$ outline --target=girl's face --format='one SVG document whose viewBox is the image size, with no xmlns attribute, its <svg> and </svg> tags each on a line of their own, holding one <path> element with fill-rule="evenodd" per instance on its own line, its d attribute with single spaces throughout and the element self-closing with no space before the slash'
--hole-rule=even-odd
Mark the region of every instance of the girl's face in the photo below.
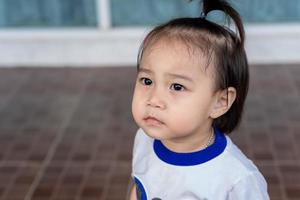
<svg viewBox="0 0 300 200">
<path fill-rule="evenodd" d="M 206 67 L 207 63 L 207 59 L 194 52 L 188 51 L 187 46 L 179 42 L 160 40 L 144 51 L 137 77 L 132 103 L 132 111 L 133 117 L 139 127 L 143 129 L 148 136 L 161 140 L 171 148 L 176 149 L 178 145 L 190 147 L 207 137 L 211 132 L 211 128 L 213 119 L 211 113 L 214 105 L 215 99 L 213 72 L 213 66 Z M 188 151 L 193 149 L 185 148 Z"/>
</svg>

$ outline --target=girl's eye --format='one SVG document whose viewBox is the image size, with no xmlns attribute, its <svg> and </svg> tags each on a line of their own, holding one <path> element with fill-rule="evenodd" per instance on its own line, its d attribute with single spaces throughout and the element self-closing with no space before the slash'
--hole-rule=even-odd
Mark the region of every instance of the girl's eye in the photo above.
<svg viewBox="0 0 300 200">
<path fill-rule="evenodd" d="M 150 79 L 146 78 L 140 78 L 140 81 L 145 85 L 151 85 L 152 83 L 152 81 Z"/>
<path fill-rule="evenodd" d="M 182 85 L 177 83 L 175 83 L 171 85 L 171 89 L 175 90 L 176 91 L 183 91 L 187 89 Z M 152 84 L 152 80 L 144 77 L 142 78 L 140 78 L 139 81 L 144 85 L 148 86 Z"/>
<path fill-rule="evenodd" d="M 185 89 L 185 87 L 180 84 L 174 83 L 176 84 L 172 84 L 171 87 L 172 88 L 176 91 L 184 91 Z"/>
</svg>

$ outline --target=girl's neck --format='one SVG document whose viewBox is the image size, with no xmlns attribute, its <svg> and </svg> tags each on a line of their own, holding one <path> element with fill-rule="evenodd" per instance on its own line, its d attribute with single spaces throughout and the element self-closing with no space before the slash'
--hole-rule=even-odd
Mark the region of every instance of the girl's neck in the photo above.
<svg viewBox="0 0 300 200">
<path fill-rule="evenodd" d="M 171 140 L 162 140 L 161 142 L 170 150 L 174 152 L 183 153 L 187 153 L 199 151 L 204 149 L 214 143 L 214 138 L 215 136 L 213 128 L 211 128 L 205 133 L 200 134 L 202 135 L 198 135 L 198 134 L 193 137 L 186 138 L 182 138 Z"/>
</svg>

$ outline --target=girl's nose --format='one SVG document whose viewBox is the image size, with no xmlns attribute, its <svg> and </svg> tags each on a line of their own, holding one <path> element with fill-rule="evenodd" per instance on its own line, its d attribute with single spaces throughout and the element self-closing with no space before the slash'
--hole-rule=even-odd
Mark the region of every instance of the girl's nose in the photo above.
<svg viewBox="0 0 300 200">
<path fill-rule="evenodd" d="M 165 104 L 165 103 L 163 99 L 163 93 L 159 91 L 157 90 L 159 89 L 153 89 L 149 96 L 148 100 L 147 101 L 147 105 L 152 107 L 157 108 L 164 109 L 166 107 Z"/>
</svg>

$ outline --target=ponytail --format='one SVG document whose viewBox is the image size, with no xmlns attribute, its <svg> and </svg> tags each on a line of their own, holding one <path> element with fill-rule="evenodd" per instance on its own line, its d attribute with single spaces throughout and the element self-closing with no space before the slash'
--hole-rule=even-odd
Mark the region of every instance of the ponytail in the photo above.
<svg viewBox="0 0 300 200">
<path fill-rule="evenodd" d="M 244 28 L 243 25 L 241 18 L 239 14 L 227 1 L 223 0 L 202 0 L 203 9 L 202 10 L 202 16 L 206 17 L 210 11 L 219 10 L 223 12 L 232 19 L 235 24 L 236 28 L 238 29 L 239 39 L 241 46 L 244 46 L 245 34 Z"/>
</svg>

